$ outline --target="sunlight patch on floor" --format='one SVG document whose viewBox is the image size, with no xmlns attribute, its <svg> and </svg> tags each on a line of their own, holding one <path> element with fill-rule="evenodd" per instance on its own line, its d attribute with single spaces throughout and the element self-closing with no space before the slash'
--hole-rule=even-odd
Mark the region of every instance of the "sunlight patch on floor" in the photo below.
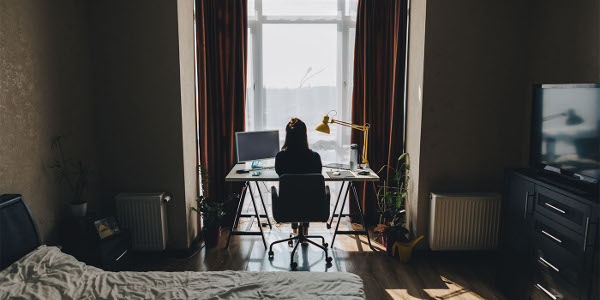
<svg viewBox="0 0 600 300">
<path fill-rule="evenodd" d="M 440 276 L 441 280 L 446 284 L 447 288 L 443 289 L 435 288 L 437 289 L 424 289 L 423 292 L 433 299 L 446 300 L 459 300 L 457 299 L 464 300 L 472 300 L 486 299 L 476 294 L 469 289 L 462 286 L 454 282 L 443 276 Z M 421 299 L 423 298 L 413 295 L 409 294 L 407 289 L 386 289 L 386 292 L 394 299 Z"/>
</svg>

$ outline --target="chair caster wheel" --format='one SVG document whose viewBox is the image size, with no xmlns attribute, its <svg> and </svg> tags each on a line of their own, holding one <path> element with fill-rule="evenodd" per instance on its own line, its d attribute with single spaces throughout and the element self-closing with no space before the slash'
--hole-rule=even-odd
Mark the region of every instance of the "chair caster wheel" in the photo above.
<svg viewBox="0 0 600 300">
<path fill-rule="evenodd" d="M 333 260 L 334 259 L 328 256 L 328 257 L 324 260 L 328 263 L 324 265 L 329 268 L 330 267 L 333 265 L 331 263 Z"/>
<path fill-rule="evenodd" d="M 268 254 L 268 256 L 269 260 L 273 260 L 274 256 L 274 252 L 273 251 L 269 251 Z"/>
<path fill-rule="evenodd" d="M 290 265 L 292 270 L 296 270 L 296 269 L 298 265 L 296 262 L 292 262 Z"/>
<path fill-rule="evenodd" d="M 332 267 L 332 259 L 330 258 L 329 257 L 326 261 L 326 268 L 328 268 Z"/>
<path fill-rule="evenodd" d="M 328 228 L 326 229 L 331 229 L 331 224 L 327 223 L 326 227 Z"/>
<path fill-rule="evenodd" d="M 323 247 L 327 248 L 328 247 L 328 243 L 324 243 L 323 246 Z"/>
<path fill-rule="evenodd" d="M 294 245 L 293 241 L 289 241 L 288 244 L 289 247 L 293 247 Z"/>
</svg>

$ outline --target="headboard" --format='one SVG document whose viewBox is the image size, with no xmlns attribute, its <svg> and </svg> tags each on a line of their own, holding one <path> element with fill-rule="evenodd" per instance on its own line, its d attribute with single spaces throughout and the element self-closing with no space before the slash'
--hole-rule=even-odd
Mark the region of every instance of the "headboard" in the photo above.
<svg viewBox="0 0 600 300">
<path fill-rule="evenodd" d="M 21 195 L 15 194 L 5 194 L 0 196 L 0 270 L 5 268 L 22 257 L 38 247 L 40 243 L 39 233 L 30 211 L 23 199 Z"/>
</svg>

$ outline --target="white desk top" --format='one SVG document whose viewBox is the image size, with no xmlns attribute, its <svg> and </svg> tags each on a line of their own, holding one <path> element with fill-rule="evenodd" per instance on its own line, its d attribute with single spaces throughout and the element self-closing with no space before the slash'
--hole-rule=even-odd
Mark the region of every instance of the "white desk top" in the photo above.
<svg viewBox="0 0 600 300">
<path fill-rule="evenodd" d="M 257 176 L 252 176 L 252 172 L 238 174 L 236 170 L 242 170 L 245 168 L 245 164 L 241 163 L 234 166 L 225 179 L 226 182 L 235 182 L 258 181 L 279 181 L 279 177 L 274 168 L 262 169 L 257 169 L 261 174 Z M 354 182 L 379 181 L 380 177 L 369 168 L 361 170 L 366 170 L 370 172 L 370 175 L 358 175 L 357 172 L 350 171 L 356 177 L 331 177 L 326 173 L 329 171 L 334 171 L 338 170 L 343 171 L 348 171 L 344 170 L 323 167 L 322 173 L 326 181 L 352 181 Z"/>
</svg>

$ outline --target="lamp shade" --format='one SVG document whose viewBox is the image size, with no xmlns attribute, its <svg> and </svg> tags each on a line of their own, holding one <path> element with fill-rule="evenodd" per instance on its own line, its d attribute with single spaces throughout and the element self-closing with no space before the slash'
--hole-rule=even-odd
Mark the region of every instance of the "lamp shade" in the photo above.
<svg viewBox="0 0 600 300">
<path fill-rule="evenodd" d="M 583 118 L 576 114 L 574 109 L 569 109 L 566 114 L 567 114 L 566 124 L 569 125 L 578 125 L 583 123 L 584 122 Z"/>
<path fill-rule="evenodd" d="M 323 119 L 322 123 L 319 124 L 315 129 L 315 130 L 323 133 L 330 134 L 330 129 L 328 124 L 329 118 L 328 116 L 324 116 Z"/>
</svg>

